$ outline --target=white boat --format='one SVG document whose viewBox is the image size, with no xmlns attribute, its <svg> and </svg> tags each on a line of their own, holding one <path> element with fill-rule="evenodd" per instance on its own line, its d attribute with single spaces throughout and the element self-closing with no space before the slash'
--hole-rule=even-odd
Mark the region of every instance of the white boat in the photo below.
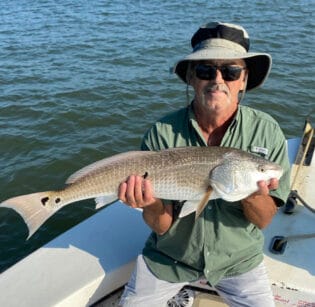
<svg viewBox="0 0 315 307">
<path fill-rule="evenodd" d="M 58 237 L 8 269 L 0 275 L 0 306 L 18 307 L 27 306 L 117 306 L 123 286 L 128 281 L 136 257 L 141 251 L 150 230 L 142 220 L 141 212 L 118 203 L 104 209 Z M 307 123 L 302 137 L 288 140 L 289 153 L 292 164 L 292 190 L 296 191 L 289 203 L 296 205 L 286 213 L 281 209 L 274 218 L 272 223 L 265 231 L 265 258 L 275 299 L 276 306 L 315 306 L 315 229 L 314 225 L 315 199 L 315 158 L 313 158 L 314 146 L 314 129 Z M 169 302 L 169 306 L 226 306 L 211 288 L 203 281 L 188 286 Z"/>
</svg>

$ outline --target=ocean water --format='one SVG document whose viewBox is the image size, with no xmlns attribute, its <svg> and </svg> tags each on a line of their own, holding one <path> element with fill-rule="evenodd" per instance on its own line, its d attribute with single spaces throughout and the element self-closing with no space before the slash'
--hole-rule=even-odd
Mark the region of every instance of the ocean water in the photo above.
<svg viewBox="0 0 315 307">
<path fill-rule="evenodd" d="M 273 59 L 273 67 L 269 78 L 262 87 L 247 94 L 243 103 L 265 111 L 277 118 L 287 138 L 300 136 L 305 118 L 314 118 L 315 99 L 314 80 L 315 0 L 281 1 L 229 1 L 225 0 L 203 1 L 199 0 L 163 1 L 126 1 L 74 0 L 52 1 L 2 0 L 0 6 L 0 201 L 16 195 L 60 188 L 68 176 L 85 165 L 113 154 L 138 148 L 143 134 L 155 120 L 165 114 L 186 104 L 185 86 L 170 70 L 174 63 L 190 52 L 190 38 L 200 25 L 212 20 L 216 20 L 241 24 L 248 30 L 251 40 L 251 51 L 271 53 Z M 56 236 L 96 212 L 93 201 L 84 201 L 69 206 L 61 210 L 46 223 L 30 240 L 26 241 L 27 229 L 21 218 L 11 210 L 0 208 L 0 272 Z"/>
</svg>

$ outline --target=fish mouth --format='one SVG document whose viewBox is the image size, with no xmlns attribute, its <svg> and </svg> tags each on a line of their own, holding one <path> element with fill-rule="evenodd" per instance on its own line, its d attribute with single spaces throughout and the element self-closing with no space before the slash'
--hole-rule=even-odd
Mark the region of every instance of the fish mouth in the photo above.
<svg viewBox="0 0 315 307">
<path fill-rule="evenodd" d="M 275 166 L 273 166 L 269 168 L 267 168 L 267 171 L 270 171 L 272 174 L 272 178 L 275 178 L 280 179 L 282 176 L 284 172 L 283 168 L 277 165 Z"/>
</svg>

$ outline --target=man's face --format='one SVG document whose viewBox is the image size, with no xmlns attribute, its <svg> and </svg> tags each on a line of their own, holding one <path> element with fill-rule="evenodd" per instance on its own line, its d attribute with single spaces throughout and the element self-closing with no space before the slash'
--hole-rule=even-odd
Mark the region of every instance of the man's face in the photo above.
<svg viewBox="0 0 315 307">
<path fill-rule="evenodd" d="M 246 81 L 244 81 L 246 77 L 245 62 L 242 60 L 217 60 L 215 61 L 204 61 L 200 62 L 195 65 L 190 83 L 193 87 L 195 91 L 195 103 L 199 104 L 202 108 L 206 108 L 216 112 L 231 112 L 236 110 L 238 103 L 238 95 L 240 91 L 244 89 Z M 209 79 L 211 80 L 204 80 Z"/>
</svg>

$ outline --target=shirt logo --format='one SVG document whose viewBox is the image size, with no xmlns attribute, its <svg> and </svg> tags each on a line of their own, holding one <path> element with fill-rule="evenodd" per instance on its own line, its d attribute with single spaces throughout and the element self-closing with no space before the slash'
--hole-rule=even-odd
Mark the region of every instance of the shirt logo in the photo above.
<svg viewBox="0 0 315 307">
<path fill-rule="evenodd" d="M 260 155 L 265 157 L 268 156 L 269 150 L 267 148 L 256 146 L 251 146 L 251 152 L 255 153 L 260 154 Z"/>
</svg>

